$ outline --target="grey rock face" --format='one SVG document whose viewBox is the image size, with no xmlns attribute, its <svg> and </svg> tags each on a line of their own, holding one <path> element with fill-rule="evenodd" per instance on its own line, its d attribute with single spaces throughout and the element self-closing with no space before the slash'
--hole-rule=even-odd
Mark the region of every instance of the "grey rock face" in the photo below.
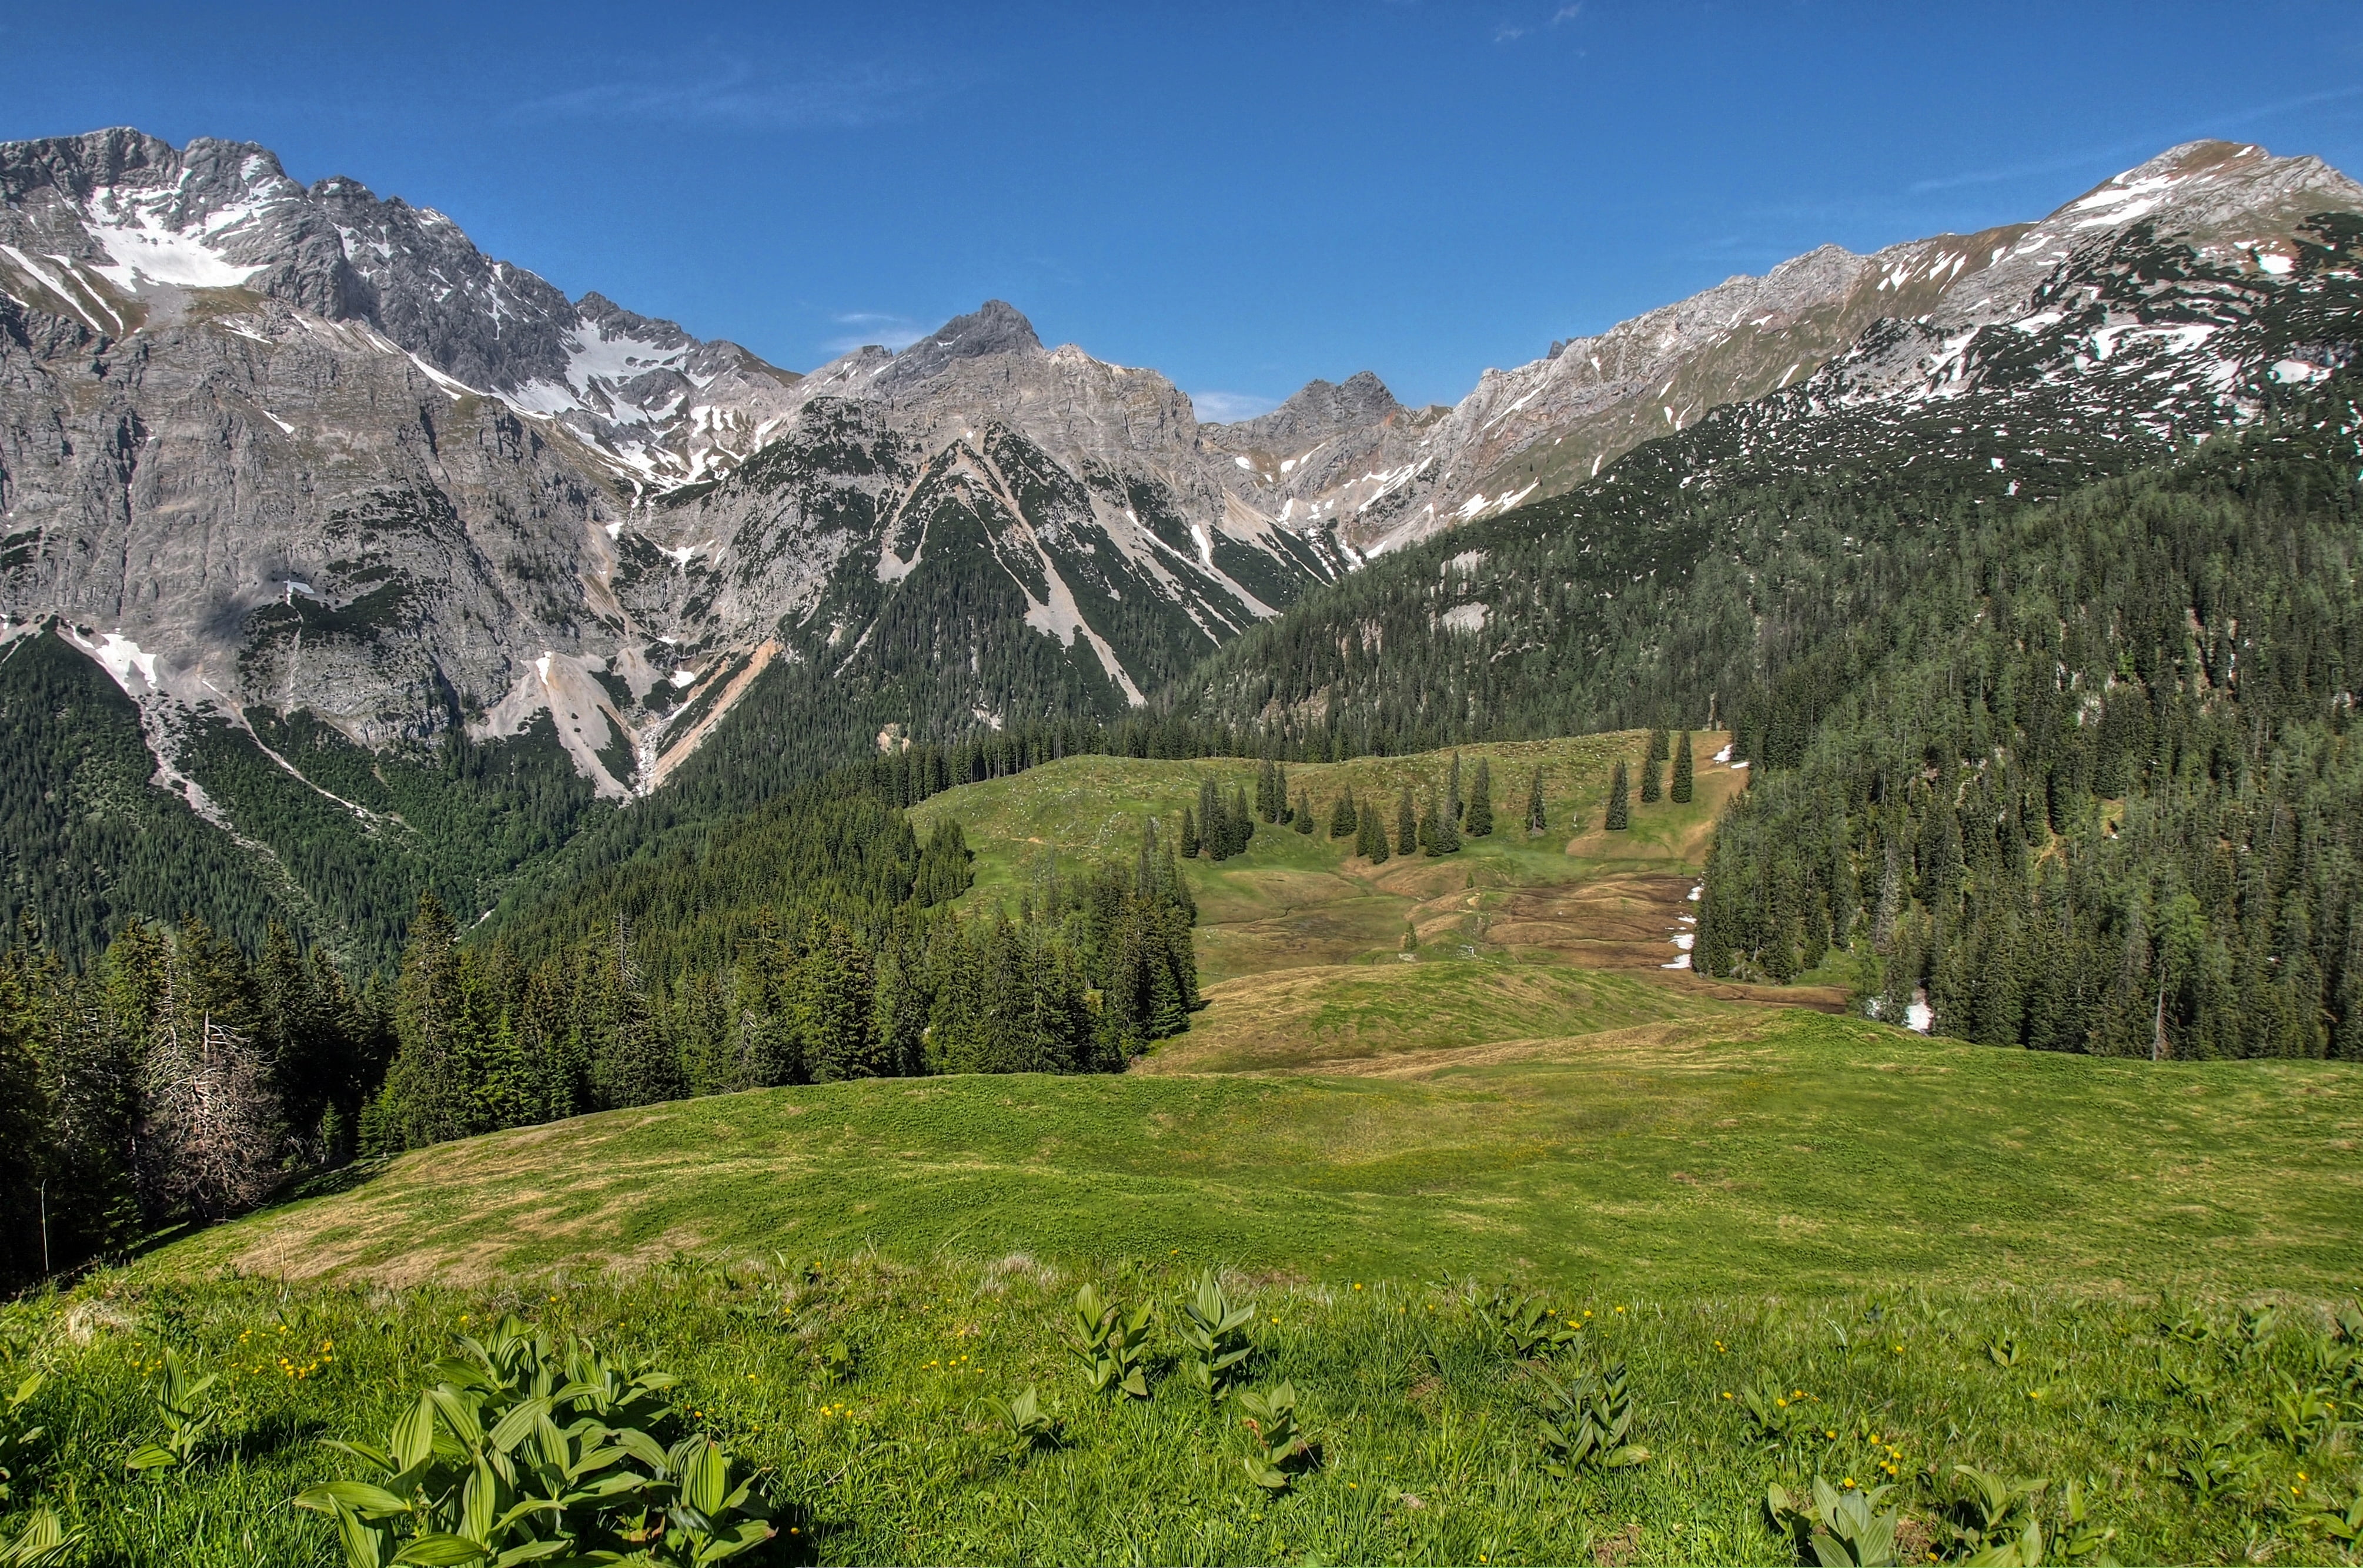
<svg viewBox="0 0 2363 1568">
<path fill-rule="evenodd" d="M 2145 226 L 2273 284 L 2296 226 L 2320 212 L 2363 212 L 2363 188 L 2314 158 L 2277 159 L 2258 147 L 2201 141 L 2174 149 L 2099 186 L 2039 222 L 1909 242 L 1864 257 L 1827 245 L 1755 277 L 1742 276 L 1588 338 L 1560 340 L 1545 358 L 1509 371 L 1487 371 L 1469 396 L 1415 435 L 1374 416 L 1359 447 L 1340 431 L 1328 437 L 1362 459 L 1341 467 L 1318 453 L 1275 450 L 1273 463 L 1253 461 L 1256 505 L 1286 517 L 1317 515 L 1333 523 L 1344 541 L 1363 552 L 1381 551 L 1580 484 L 1640 442 L 1688 428 L 1707 411 L 1802 383 L 1884 320 L 1920 322 L 1936 345 L 1976 327 L 2027 315 L 2035 293 L 2081 252 Z M 1925 380 L 1934 364 L 1917 361 L 1897 385 Z M 1209 443 L 1227 447 L 1237 439 L 1215 433 Z"/>
<path fill-rule="evenodd" d="M 1856 255 L 1828 246 L 1485 376 L 1455 407 L 1405 409 L 1371 373 L 1312 384 L 1259 419 L 1206 426 L 1166 377 L 1042 342 L 1016 309 L 994 300 L 896 354 L 867 347 L 803 376 L 483 256 L 447 217 L 338 177 L 302 187 L 262 148 L 112 131 L 0 147 L 0 632 L 55 616 L 142 698 L 222 710 L 311 708 L 372 747 L 423 740 L 455 724 L 505 734 L 547 710 L 582 770 L 615 795 L 663 778 L 771 660 L 920 734 L 1002 718 L 1026 691 L 1119 712 L 1248 625 L 1367 555 L 1584 482 L 1625 450 L 1722 407 L 1783 390 L 1798 408 L 1924 401 L 2008 375 L 2093 388 L 2182 367 L 2170 420 L 2237 418 L 2263 336 L 2191 295 L 2190 321 L 2103 282 L 2110 249 L 2153 232 L 2198 248 L 2216 288 L 2272 301 L 2302 294 L 2296 228 L 2314 213 L 2363 211 L 2363 190 L 2318 162 L 2213 142 L 2176 149 L 2033 223 Z"/>
</svg>

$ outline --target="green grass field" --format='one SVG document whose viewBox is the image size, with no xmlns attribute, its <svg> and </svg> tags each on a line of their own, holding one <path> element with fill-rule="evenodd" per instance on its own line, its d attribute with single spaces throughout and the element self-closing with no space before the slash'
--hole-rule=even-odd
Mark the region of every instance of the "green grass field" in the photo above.
<svg viewBox="0 0 2363 1568">
<path fill-rule="evenodd" d="M 1720 806 L 1745 776 L 1708 766 L 1692 806 L 1636 807 L 1641 829 L 1613 841 L 1595 828 L 1608 757 L 1628 736 L 1491 748 L 1503 829 L 1456 857 L 1367 865 L 1327 839 L 1264 826 L 1241 859 L 1192 865 L 1209 1001 L 1190 1029 L 1117 1078 L 956 1077 L 779 1089 L 609 1113 L 416 1152 L 319 1193 L 177 1241 L 125 1270 L 6 1310 L 0 1351 L 53 1377 L 28 1408 L 50 1431 L 17 1495 L 71 1498 L 93 1562 L 335 1562 L 332 1534 L 285 1499 L 340 1463 L 318 1440 L 376 1435 L 468 1327 L 515 1309 L 679 1372 L 674 1429 L 708 1429 L 765 1471 L 792 1511 L 778 1562 L 1790 1562 L 1763 1507 L 1767 1484 L 1894 1482 L 1913 1560 L 1961 1560 L 1954 1464 L 2049 1481 L 2038 1509 L 2057 1529 L 2074 1478 L 2119 1561 L 2342 1561 L 2312 1514 L 2363 1488 L 2346 1417 L 2363 1399 L 2363 1361 L 2332 1324 L 2363 1274 L 2363 1069 L 2344 1063 L 2112 1062 L 1936 1042 L 1834 1012 L 1840 990 L 1754 991 L 1665 968 Z M 1143 812 L 1177 816 L 1203 770 L 1248 780 L 1246 765 L 1079 758 L 928 802 L 963 823 L 980 858 L 971 906 L 1015 900 L 1051 866 L 1131 854 Z M 1212 1411 L 1177 1378 L 1176 1298 L 1208 1267 L 1254 1307 L 1252 1382 L 1293 1384 L 1322 1440 L 1317 1463 L 1279 1496 L 1249 1481 L 1237 1409 Z M 1525 1292 L 1586 1328 L 1560 1367 L 1629 1362 L 1644 1464 L 1559 1480 L 1541 1469 L 1538 1361 L 1512 1353 L 1481 1308 L 1497 1285 Z M 131 1484 L 120 1461 L 147 1422 L 138 1385 L 165 1344 L 223 1374 L 220 1442 L 183 1481 Z M 1147 1402 L 1092 1396 L 1056 1339 L 1062 1305 L 1082 1282 L 1156 1305 Z M 1292 770 L 1319 810 L 1348 782 L 1364 800 L 1442 775 L 1433 756 Z M 1036 1385 L 1063 1424 L 1057 1443 L 1014 1455 L 982 1400 Z M 1736 1395 L 1769 1380 L 1810 1417 L 1776 1442 L 1747 1419 Z M 1550 835 L 1516 831 L 1529 768 L 1554 781 Z"/>
</svg>

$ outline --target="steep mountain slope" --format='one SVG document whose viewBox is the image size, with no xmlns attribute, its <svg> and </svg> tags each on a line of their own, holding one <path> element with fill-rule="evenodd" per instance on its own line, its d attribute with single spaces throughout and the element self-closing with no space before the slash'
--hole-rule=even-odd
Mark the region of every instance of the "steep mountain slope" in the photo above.
<svg viewBox="0 0 2363 1568">
<path fill-rule="evenodd" d="M 1204 427 L 1165 377 L 1042 343 L 1022 314 L 996 300 L 898 353 L 865 348 L 802 376 L 483 256 L 447 218 L 338 178 L 299 186 L 263 149 L 201 139 L 182 150 L 125 130 L 0 147 L 0 639 L 47 638 L 89 660 L 131 697 L 158 787 L 274 860 L 275 895 L 333 926 L 386 889 L 438 880 L 456 906 L 488 907 L 517 866 L 599 817 L 548 774 L 553 754 L 597 796 L 624 804 L 677 778 L 691 757 L 754 774 L 699 785 L 717 810 L 903 736 L 1126 713 L 1164 686 L 1187 685 L 1186 712 L 1235 722 L 1336 711 L 1373 733 L 1453 734 L 1502 705 L 1507 648 L 1566 721 L 1600 722 L 1598 673 L 1568 673 L 1606 599 L 1557 620 L 1522 611 L 1548 573 L 1590 583 L 1607 559 L 1669 570 L 1699 543 L 1670 502 L 1816 476 L 1973 475 L 1997 496 L 2049 492 L 2261 407 L 2351 353 L 2353 184 L 2313 161 L 2196 143 L 2123 175 L 2037 225 L 1852 256 L 1829 248 L 1489 376 L 1456 408 L 1403 409 L 1372 375 L 1313 384 L 1259 420 Z M 474 819 L 421 781 L 449 775 L 534 800 L 531 832 L 429 849 L 417 814 Z M 1423 566 L 1356 570 L 1449 526 L 1478 530 Z M 1254 630 L 1321 585 L 1324 607 L 1269 636 Z M 1545 512 L 1513 506 L 1573 485 Z M 340 862 L 339 833 L 375 872 Z"/>
<path fill-rule="evenodd" d="M 1256 473 L 1255 505 L 1332 522 L 1353 548 L 1375 554 L 1579 485 L 1635 445 L 1690 428 L 1710 410 L 1795 385 L 1835 357 L 1857 353 L 1847 395 L 1911 397 L 1968 384 L 1969 339 L 2008 322 L 2045 340 L 2028 347 L 2036 356 L 2110 366 L 2097 380 L 2135 381 L 2174 358 L 2212 378 L 2224 356 L 2206 334 L 2154 333 L 2153 310 L 2176 311 L 2185 293 L 2237 295 L 2288 279 L 2299 225 L 2320 213 L 2363 213 L 2363 188 L 2314 158 L 2276 159 L 2258 147 L 2200 141 L 2177 148 L 2104 183 L 2037 222 L 1907 242 L 1862 257 L 1828 245 L 1756 277 L 1743 276 L 1589 338 L 1556 344 L 1548 357 L 1507 372 L 1490 371 L 1456 407 L 1404 420 L 1387 398 L 1325 428 L 1259 421 L 1214 433 Z M 2158 274 L 2107 296 L 2104 314 L 2091 314 L 2106 255 L 2140 235 L 2188 246 L 2205 280 Z M 2188 388 L 2177 419 L 2187 425 L 2237 417 L 2247 406 L 2220 380 Z M 2065 324 L 2061 269 L 2079 275 L 2087 293 L 2074 325 Z M 1863 354 L 1864 335 L 1882 321 L 1910 324 L 1878 339 L 1875 371 Z"/>
<path fill-rule="evenodd" d="M 869 412 L 849 482 L 871 492 L 880 529 L 932 513 L 951 472 L 977 476 L 1017 612 L 993 618 L 956 710 L 967 719 L 1044 699 L 985 679 L 988 658 L 1063 665 L 1119 708 L 1188 657 L 1173 650 L 1133 671 L 1115 648 L 1147 645 L 1087 606 L 1115 604 L 1205 651 L 1342 563 L 1322 540 L 1277 530 L 1188 471 L 1196 427 L 1186 399 L 1160 377 L 1041 346 L 1022 316 L 997 302 L 898 356 L 865 350 L 806 379 L 588 295 L 572 303 L 541 279 L 482 255 L 448 219 L 337 178 L 301 187 L 261 148 L 200 140 L 181 150 L 128 130 L 0 148 L 0 372 L 6 388 L 0 464 L 8 531 L 4 610 L 13 627 L 60 617 L 83 645 L 131 650 L 111 662 L 134 694 L 225 711 L 314 709 L 370 749 L 432 738 L 456 722 L 494 735 L 548 711 L 586 776 L 616 796 L 659 778 L 675 694 L 713 671 L 785 652 L 849 550 L 882 566 L 882 539 L 774 504 L 782 472 L 833 462 L 851 397 Z M 724 486 L 719 478 L 772 443 L 784 449 L 768 484 Z M 1036 535 L 1071 541 L 1070 562 L 1100 562 L 1069 584 Z M 907 602 L 921 585 L 886 565 L 884 599 Z M 851 641 L 871 628 L 832 617 L 827 629 Z M 872 637 L 873 661 L 917 651 Z"/>
<path fill-rule="evenodd" d="M 1215 655 L 1174 697 L 1180 715 L 1211 724 L 1262 724 L 1331 746 L 1437 744 L 1468 734 L 1552 734 L 1657 722 L 1708 722 L 1781 665 L 1783 628 L 1799 614 L 1848 614 L 1826 595 L 1858 561 L 1882 551 L 1914 570 L 1937 570 L 1977 519 L 2168 455 L 2179 444 L 2286 403 L 2363 354 L 2363 216 L 2337 209 L 2292 222 L 2267 247 L 2228 255 L 2201 237 L 2164 238 L 2147 221 L 2100 232 L 2048 269 L 2018 316 L 1951 330 L 1927 321 L 1882 319 L 1811 377 L 1770 395 L 1711 410 L 1681 432 L 1648 442 L 1563 496 L 1477 521 L 1381 559 Z"/>
</svg>

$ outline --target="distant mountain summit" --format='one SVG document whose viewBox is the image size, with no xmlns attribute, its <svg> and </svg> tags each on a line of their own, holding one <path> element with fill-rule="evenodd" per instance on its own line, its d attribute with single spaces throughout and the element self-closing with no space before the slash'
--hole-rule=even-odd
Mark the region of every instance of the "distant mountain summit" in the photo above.
<svg viewBox="0 0 2363 1568">
<path fill-rule="evenodd" d="M 2140 439 L 2249 417 L 2278 385 L 2326 373 L 2354 339 L 2308 248 L 2363 211 L 2363 189 L 2321 162 L 2217 141 L 2178 147 L 2032 222 L 1853 254 L 1831 245 L 1494 372 L 1453 407 L 1404 408 L 1371 372 L 1310 384 L 1258 419 L 1205 425 L 1166 376 L 1043 342 L 1016 307 L 994 299 L 900 350 L 868 346 L 802 374 L 483 255 L 449 218 L 338 176 L 303 186 L 262 147 L 114 129 L 0 148 L 0 638 L 53 628 L 141 703 L 162 779 L 188 782 L 180 740 L 191 717 L 250 734 L 258 715 L 313 714 L 361 748 L 419 745 L 457 728 L 488 741 L 547 722 L 600 793 L 621 799 L 656 787 L 721 728 L 758 711 L 822 755 L 892 733 L 937 735 L 1033 717 L 1127 713 L 1245 629 L 1378 553 L 1589 484 L 1633 450 L 1728 408 L 1761 408 L 1798 452 L 1825 452 L 1814 421 L 2005 391 L 2050 423 Z"/>
</svg>

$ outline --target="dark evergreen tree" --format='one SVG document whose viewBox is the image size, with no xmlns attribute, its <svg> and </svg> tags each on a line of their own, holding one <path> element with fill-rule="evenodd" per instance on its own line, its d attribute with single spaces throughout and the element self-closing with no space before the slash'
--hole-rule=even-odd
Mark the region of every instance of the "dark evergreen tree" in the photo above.
<svg viewBox="0 0 2363 1568">
<path fill-rule="evenodd" d="M 1471 796 L 1468 803 L 1464 820 L 1467 834 L 1473 838 L 1490 837 L 1494 827 L 1489 762 L 1481 755 L 1475 769 Z"/>
<path fill-rule="evenodd" d="M 1645 761 L 1642 766 L 1638 798 L 1645 804 L 1656 804 L 1662 798 L 1660 761 L 1653 757 Z"/>
<path fill-rule="evenodd" d="M 1614 764 L 1603 826 L 1607 831 L 1625 830 L 1629 826 L 1628 784 L 1627 763 L 1620 759 Z"/>
<path fill-rule="evenodd" d="M 1191 807 L 1184 806 L 1178 836 L 1180 855 L 1185 859 L 1198 859 L 1202 850 L 1201 833 L 1197 818 Z"/>
<path fill-rule="evenodd" d="M 1542 834 L 1548 828 L 1542 782 L 1544 769 L 1537 763 L 1531 776 L 1529 795 L 1525 818 L 1525 829 L 1530 836 Z"/>
<path fill-rule="evenodd" d="M 1670 798 L 1677 804 L 1687 804 L 1692 800 L 1694 788 L 1693 763 L 1691 732 L 1686 729 L 1681 732 L 1675 750 L 1672 767 L 1672 778 Z"/>
<path fill-rule="evenodd" d="M 1333 805 L 1327 835 L 1334 840 L 1358 836 L 1359 818 L 1350 786 L 1343 791 Z M 1360 851 L 1361 840 L 1357 837 L 1357 853 Z"/>
<path fill-rule="evenodd" d="M 1295 831 L 1304 836 L 1310 836 L 1315 831 L 1315 824 L 1308 793 L 1300 789 L 1292 812 L 1292 824 Z"/>
<path fill-rule="evenodd" d="M 1406 783 L 1401 789 L 1396 813 L 1395 852 L 1404 856 L 1412 855 L 1421 848 L 1419 834 L 1419 816 L 1410 785 Z"/>
</svg>

